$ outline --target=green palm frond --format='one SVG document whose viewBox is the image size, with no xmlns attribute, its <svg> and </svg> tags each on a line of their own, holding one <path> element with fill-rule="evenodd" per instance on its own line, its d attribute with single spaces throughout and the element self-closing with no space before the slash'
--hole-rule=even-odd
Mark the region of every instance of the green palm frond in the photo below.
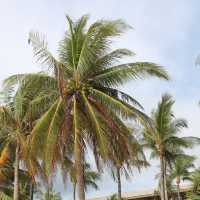
<svg viewBox="0 0 200 200">
<path fill-rule="evenodd" d="M 63 104 L 64 104 L 62 99 L 59 99 L 58 103 L 55 110 L 54 114 L 52 117 L 51 122 L 49 125 L 48 130 L 48 134 L 46 139 L 45 152 L 45 165 L 47 173 L 48 174 L 50 174 L 51 170 L 51 168 L 52 164 L 55 159 L 55 155 L 54 155 L 57 143 L 58 137 L 59 137 L 58 135 L 60 131 L 61 124 L 63 123 L 64 113 Z"/>
<path fill-rule="evenodd" d="M 46 41 L 44 36 L 43 36 L 37 32 L 30 32 L 29 34 L 28 43 L 32 45 L 34 53 L 37 59 L 37 61 L 41 62 L 43 64 L 47 65 L 49 68 L 55 70 L 56 72 L 59 64 L 58 63 L 58 62 L 53 56 L 48 49 L 48 45 Z"/>
<path fill-rule="evenodd" d="M 86 34 L 83 44 L 79 59 L 78 66 L 77 64 L 80 73 L 83 78 L 87 76 L 92 69 L 93 71 L 93 63 L 100 57 L 102 57 L 109 48 L 110 38 L 115 37 L 113 36 L 118 36 L 125 31 L 128 27 L 129 26 L 122 21 L 123 20 L 103 21 L 104 20 L 96 22 L 92 25 L 91 25 Z"/>
<path fill-rule="evenodd" d="M 135 63 L 123 64 L 121 65 L 109 68 L 102 71 L 98 74 L 94 76 L 91 80 L 98 84 L 109 87 L 115 87 L 123 84 L 131 80 L 142 79 L 147 76 L 153 76 L 161 78 L 168 80 L 170 78 L 169 77 L 166 72 L 163 68 L 153 63 L 141 62 L 137 62 Z"/>
<path fill-rule="evenodd" d="M 3 192 L 0 191 L 0 199 L 3 200 L 12 200 L 12 197 L 11 197 L 7 195 Z"/>
<path fill-rule="evenodd" d="M 46 142 L 46 137 L 55 112 L 59 102 L 59 98 L 42 117 L 42 119 L 41 117 L 34 128 L 33 128 L 31 141 L 32 143 L 30 150 L 31 152 L 36 153 L 38 151 L 42 151 L 42 148 L 44 151 L 44 146 Z"/>
<path fill-rule="evenodd" d="M 112 65 L 113 65 L 119 61 L 123 58 L 123 57 L 128 56 L 126 57 L 133 56 L 136 54 L 128 49 L 117 49 L 97 59 L 96 63 L 97 67 L 98 70 L 106 69 L 106 68 L 111 66 Z M 98 71 L 93 71 L 95 72 L 92 74 L 98 73 Z"/>
<path fill-rule="evenodd" d="M 83 94 L 83 98 L 85 102 L 86 106 L 88 110 L 89 115 L 91 119 L 93 125 L 96 130 L 97 135 L 99 143 L 100 149 L 102 151 L 102 155 L 104 155 L 104 157 L 107 153 L 107 137 L 106 139 L 105 134 L 103 130 L 102 129 L 102 125 L 98 119 L 98 117 L 97 117 L 95 112 L 91 105 L 87 99 L 84 93 Z"/>
<path fill-rule="evenodd" d="M 125 118 L 130 118 L 141 119 L 139 120 L 145 123 L 148 122 L 150 123 L 150 120 L 144 113 L 137 109 L 124 102 L 117 99 L 111 96 L 110 96 L 103 92 L 99 90 L 95 89 L 91 89 L 91 92 L 94 97 L 95 98 L 99 100 L 102 104 L 107 106 L 107 108 Z"/>
<path fill-rule="evenodd" d="M 121 101 L 125 102 L 132 105 L 133 106 L 135 106 L 139 108 L 140 109 L 144 110 L 143 106 L 133 97 L 117 89 L 110 88 L 106 87 L 101 87 L 101 90 L 107 94 L 115 98 L 120 100 Z"/>
</svg>

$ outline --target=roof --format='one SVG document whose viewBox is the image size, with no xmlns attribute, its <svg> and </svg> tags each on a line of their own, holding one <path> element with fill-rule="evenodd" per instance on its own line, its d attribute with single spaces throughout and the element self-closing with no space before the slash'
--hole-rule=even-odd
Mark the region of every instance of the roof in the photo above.
<svg viewBox="0 0 200 200">
<path fill-rule="evenodd" d="M 147 189 L 149 190 L 144 190 L 131 192 L 123 193 L 122 196 L 124 199 L 135 199 L 139 198 L 148 197 L 157 196 L 158 194 L 156 190 L 154 189 Z M 191 185 L 187 185 L 189 184 L 185 185 L 181 185 L 180 190 L 182 192 L 186 192 L 191 190 Z M 111 196 L 103 196 L 101 197 L 91 198 L 87 200 L 106 200 Z"/>
</svg>

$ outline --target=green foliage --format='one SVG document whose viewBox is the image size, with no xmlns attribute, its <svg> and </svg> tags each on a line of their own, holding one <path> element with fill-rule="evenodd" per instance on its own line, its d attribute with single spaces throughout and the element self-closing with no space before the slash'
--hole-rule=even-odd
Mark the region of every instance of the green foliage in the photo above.
<svg viewBox="0 0 200 200">
<path fill-rule="evenodd" d="M 116 194 L 114 194 L 110 197 L 106 199 L 108 200 L 118 200 L 118 198 Z"/>
<path fill-rule="evenodd" d="M 98 190 L 98 186 L 96 182 L 100 180 L 100 174 L 97 172 L 92 170 L 89 164 L 87 162 L 84 166 L 84 174 L 85 188 L 86 192 L 89 187 L 96 189 L 94 190 Z M 68 171 L 69 169 L 70 179 L 71 181 L 74 186 L 77 184 L 76 174 L 76 170 L 73 164 L 70 166 L 69 167 Z"/>
<path fill-rule="evenodd" d="M 172 169 L 168 171 L 170 171 L 170 176 L 172 179 L 176 179 L 174 178 L 178 179 L 176 180 L 177 184 L 180 184 L 181 179 L 183 179 L 188 176 L 189 176 L 190 172 L 191 169 L 194 168 L 194 162 L 195 158 L 193 156 L 185 155 L 186 156 L 181 156 L 175 159 L 175 161 L 172 166 Z"/>
<path fill-rule="evenodd" d="M 190 192 L 187 194 L 187 198 L 188 198 L 192 200 L 200 200 L 200 194 L 198 193 L 194 193 Z"/>
<path fill-rule="evenodd" d="M 189 175 L 184 177 L 184 180 L 189 180 L 192 184 L 194 194 L 195 193 L 199 192 L 200 190 L 200 169 L 198 168 L 193 171 L 194 172 L 189 173 Z"/>
<path fill-rule="evenodd" d="M 151 157 L 154 158 L 158 158 L 162 153 L 166 160 L 170 166 L 177 156 L 185 155 L 184 154 L 183 149 L 186 148 L 190 148 L 194 145 L 194 141 L 197 140 L 198 142 L 198 138 L 184 137 L 179 137 L 178 135 L 181 131 L 183 128 L 187 128 L 187 124 L 186 120 L 182 119 L 176 119 L 172 111 L 172 106 L 174 105 L 174 101 L 171 96 L 167 95 L 163 95 L 161 102 L 158 105 L 157 109 L 152 111 L 152 116 L 153 126 L 147 126 L 144 130 L 144 147 L 151 149 Z"/>
<path fill-rule="evenodd" d="M 39 198 L 39 200 L 62 200 L 62 198 L 60 194 L 61 193 L 57 193 L 52 189 L 54 188 L 49 187 L 45 190 L 39 190 L 37 193 L 37 198 Z"/>
<path fill-rule="evenodd" d="M 4 193 L 5 192 L 0 192 L 0 199 L 3 200 L 12 200 L 12 198 Z"/>
<path fill-rule="evenodd" d="M 121 20 L 108 21 L 104 20 L 97 21 L 88 28 L 87 27 L 88 16 L 84 16 L 75 22 L 67 15 L 67 20 L 69 27 L 59 44 L 58 53 L 59 55 L 57 59 L 49 52 L 46 40 L 41 34 L 32 31 L 29 36 L 29 43 L 33 48 L 34 54 L 38 62 L 47 66 L 54 81 L 58 83 L 57 93 L 54 89 L 47 91 L 50 96 L 51 92 L 58 94 L 57 99 L 52 99 L 49 108 L 43 116 L 38 121 L 32 133 L 32 152 L 39 153 L 44 150 L 43 156 L 46 170 L 50 175 L 50 168 L 55 165 L 55 158 L 62 160 L 62 155 L 63 151 L 72 151 L 77 140 L 79 140 L 81 151 L 84 152 L 86 147 L 85 142 L 90 145 L 95 155 L 98 166 L 100 156 L 104 160 L 108 160 L 112 152 L 112 148 L 104 148 L 108 146 L 112 147 L 114 144 L 126 153 L 131 154 L 127 138 L 130 134 L 128 130 L 121 127 L 125 127 L 124 123 L 120 118 L 129 119 L 136 119 L 144 123 L 149 123 L 148 118 L 141 110 L 141 106 L 135 99 L 115 88 L 130 80 L 147 77 L 145 75 L 166 79 L 168 80 L 168 76 L 163 68 L 153 63 L 144 62 L 140 62 L 125 64 L 121 64 L 121 59 L 125 56 L 132 56 L 134 53 L 126 49 L 119 49 L 111 51 L 112 38 L 120 35 L 130 27 Z M 39 91 L 42 84 L 33 86 Z M 28 85 L 32 86 L 32 81 L 29 81 Z"/>
</svg>

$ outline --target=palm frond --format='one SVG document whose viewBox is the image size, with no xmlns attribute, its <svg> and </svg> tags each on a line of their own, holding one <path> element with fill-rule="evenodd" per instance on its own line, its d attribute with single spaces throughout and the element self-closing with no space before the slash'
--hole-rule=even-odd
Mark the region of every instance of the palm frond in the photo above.
<svg viewBox="0 0 200 200">
<path fill-rule="evenodd" d="M 95 76 L 91 78 L 91 80 L 98 84 L 109 87 L 112 86 L 118 86 L 123 84 L 127 82 L 128 81 L 138 79 L 142 79 L 147 76 L 153 76 L 164 79 L 169 80 L 169 77 L 166 71 L 160 66 L 154 63 L 142 62 L 135 62 L 137 63 L 132 63 L 124 64 L 112 67 L 104 70 Z"/>
</svg>

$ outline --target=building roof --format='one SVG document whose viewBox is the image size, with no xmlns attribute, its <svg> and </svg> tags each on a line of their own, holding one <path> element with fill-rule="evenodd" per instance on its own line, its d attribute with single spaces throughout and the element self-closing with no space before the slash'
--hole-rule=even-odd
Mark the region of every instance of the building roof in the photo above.
<svg viewBox="0 0 200 200">
<path fill-rule="evenodd" d="M 122 195 L 123 198 L 128 200 L 129 199 L 134 199 L 148 197 L 157 196 L 158 194 L 158 192 L 154 189 L 150 189 L 146 190 L 136 191 L 132 192 L 124 193 Z M 189 184 L 185 185 L 181 185 L 180 190 L 180 192 L 187 192 L 191 190 L 191 185 L 187 185 Z M 103 196 L 101 197 L 91 198 L 87 200 L 106 200 L 111 196 Z"/>
</svg>

